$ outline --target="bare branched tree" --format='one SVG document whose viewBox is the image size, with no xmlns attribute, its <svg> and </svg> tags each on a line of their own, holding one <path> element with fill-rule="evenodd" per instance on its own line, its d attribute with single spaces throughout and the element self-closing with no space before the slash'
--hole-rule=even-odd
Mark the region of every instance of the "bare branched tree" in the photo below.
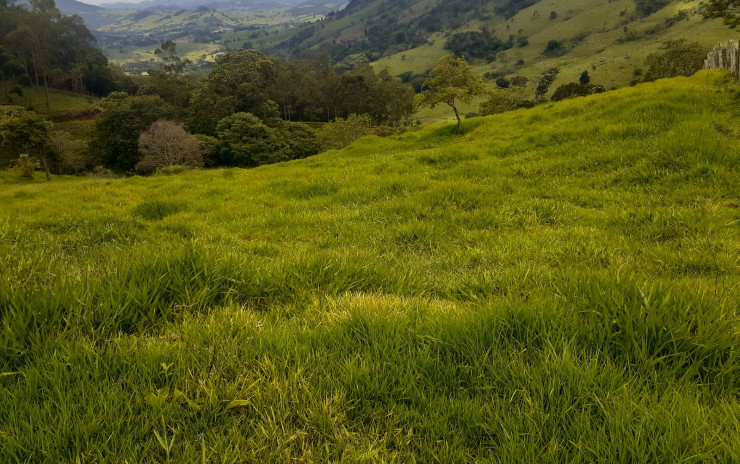
<svg viewBox="0 0 740 464">
<path fill-rule="evenodd" d="M 151 125 L 149 129 L 141 134 L 139 138 L 139 150 L 143 157 L 136 166 L 136 170 L 142 172 L 151 172 L 159 168 L 178 165 L 189 166 L 202 166 L 203 160 L 200 144 L 197 139 L 188 133 L 181 124 L 165 120 L 158 120 Z"/>
</svg>

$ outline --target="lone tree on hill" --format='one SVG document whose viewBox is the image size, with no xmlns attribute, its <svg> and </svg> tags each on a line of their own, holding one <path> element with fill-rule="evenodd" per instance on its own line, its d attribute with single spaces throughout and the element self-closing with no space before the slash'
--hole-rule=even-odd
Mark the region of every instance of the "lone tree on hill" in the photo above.
<svg viewBox="0 0 740 464">
<path fill-rule="evenodd" d="M 708 0 L 706 3 L 702 2 L 701 7 L 701 13 L 706 18 L 722 18 L 726 24 L 731 28 L 734 28 L 740 25 L 740 0 Z"/>
<path fill-rule="evenodd" d="M 464 58 L 457 58 L 452 54 L 441 58 L 435 68 L 431 71 L 432 77 L 425 82 L 424 89 L 421 94 L 417 96 L 417 106 L 428 106 L 432 108 L 441 103 L 449 105 L 454 111 L 458 125 L 458 131 L 462 132 L 462 123 L 458 107 L 459 103 L 470 103 L 474 97 L 487 95 L 488 91 L 483 79 L 473 74 L 471 67 Z"/>
</svg>

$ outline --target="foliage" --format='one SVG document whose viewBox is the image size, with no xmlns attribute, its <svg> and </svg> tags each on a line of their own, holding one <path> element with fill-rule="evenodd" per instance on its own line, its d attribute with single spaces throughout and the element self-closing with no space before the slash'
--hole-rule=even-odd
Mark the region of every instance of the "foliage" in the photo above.
<svg viewBox="0 0 740 464">
<path fill-rule="evenodd" d="M 648 67 L 645 77 L 645 81 L 652 81 L 663 78 L 667 78 L 679 76 L 690 76 L 703 67 L 703 63 L 707 53 L 707 49 L 698 43 L 689 43 L 682 39 L 680 40 L 673 40 L 664 42 L 661 48 L 663 51 L 651 54 L 646 58 L 646 64 Z"/>
<path fill-rule="evenodd" d="M 321 150 L 321 143 L 316 133 L 310 128 L 306 124 L 281 121 L 274 129 L 277 136 L 288 145 L 291 159 L 300 159 L 318 154 Z"/>
<path fill-rule="evenodd" d="M 219 157 L 222 164 L 228 166 L 249 167 L 289 160 L 291 154 L 289 145 L 284 142 L 275 131 L 267 126 L 257 117 L 248 113 L 236 113 L 221 120 L 217 125 L 216 130 L 219 142 Z"/>
<path fill-rule="evenodd" d="M 417 106 L 428 106 L 432 108 L 441 103 L 448 105 L 453 109 L 458 123 L 458 130 L 462 131 L 462 123 L 458 108 L 458 103 L 469 103 L 476 97 L 487 95 L 487 87 L 482 79 L 472 73 L 472 68 L 464 58 L 457 58 L 450 54 L 441 58 L 431 73 L 432 77 L 425 82 L 425 89 L 417 98 Z"/>
<path fill-rule="evenodd" d="M 740 27 L 740 0 L 706 0 L 706 2 L 702 2 L 700 12 L 706 18 L 722 18 L 725 24 L 732 28 Z"/>
<path fill-rule="evenodd" d="M 571 82 L 572 83 L 564 84 L 556 89 L 551 98 L 553 101 L 557 101 L 582 96 L 586 96 L 598 93 L 606 92 L 603 86 L 591 84 L 587 84 Z"/>
<path fill-rule="evenodd" d="M 542 73 L 538 80 L 535 94 L 538 99 L 544 98 L 548 91 L 550 87 L 558 76 L 560 72 L 559 68 L 549 68 Z"/>
<path fill-rule="evenodd" d="M 58 162 L 58 171 L 62 174 L 78 174 L 84 172 L 89 167 L 90 156 L 88 144 L 85 141 L 74 138 L 70 133 L 60 130 L 54 130 L 50 132 L 49 143 L 50 147 L 56 155 Z"/>
<path fill-rule="evenodd" d="M 543 53 L 546 57 L 547 56 L 553 57 L 563 55 L 567 50 L 563 46 L 563 41 L 555 40 L 549 40 L 547 45 Z"/>
<path fill-rule="evenodd" d="M 45 118 L 33 112 L 17 107 L 3 107 L 0 113 L 0 143 L 5 158 L 13 159 L 23 154 L 31 157 L 42 165 L 46 174 L 47 180 L 51 180 L 51 165 L 54 161 L 54 155 L 50 145 L 50 133 L 51 123 Z"/>
<path fill-rule="evenodd" d="M 20 176 L 26 178 L 32 178 L 34 171 L 40 167 L 40 163 L 36 160 L 32 158 L 27 154 L 20 154 L 16 163 L 16 168 Z"/>
<path fill-rule="evenodd" d="M 465 57 L 466 59 L 477 58 L 485 58 L 489 62 L 494 61 L 497 53 L 510 48 L 514 45 L 510 42 L 505 42 L 491 34 L 489 30 L 485 29 L 482 31 L 471 31 L 455 33 L 445 42 L 445 48 L 455 55 Z"/>
<path fill-rule="evenodd" d="M 396 462 L 400 463 L 737 462 L 740 324 L 736 314 L 740 293 L 738 216 L 737 87 L 719 83 L 723 74 L 704 72 L 690 78 L 677 78 L 497 116 L 465 122 L 467 135 L 462 138 L 437 125 L 388 139 L 366 138 L 346 149 L 295 162 L 249 170 L 200 170 L 169 177 L 126 179 L 65 178 L 47 185 L 0 173 L 0 428 L 0 462 L 166 462 L 165 443 L 172 462 Z"/>
<path fill-rule="evenodd" d="M 140 160 L 141 156 L 139 149 L 139 136 L 156 121 L 162 119 L 174 119 L 177 111 L 158 96 L 130 96 L 124 93 L 113 93 L 101 102 L 102 113 L 96 121 L 96 137 L 93 143 L 93 147 L 100 155 L 103 166 L 119 171 L 132 171 Z"/>
<path fill-rule="evenodd" d="M 187 108 L 190 104 L 191 93 L 195 84 L 190 76 L 182 76 L 153 69 L 148 72 L 148 77 L 139 81 L 139 84 L 136 90 L 136 95 L 148 95 L 161 97 L 166 102 L 176 107 Z"/>
<path fill-rule="evenodd" d="M 503 3 L 495 8 L 496 13 L 504 15 L 508 18 L 512 17 L 522 10 L 536 4 L 538 0 L 505 0 Z"/>
<path fill-rule="evenodd" d="M 115 84 L 112 76 L 107 67 L 108 62 L 104 55 L 92 45 L 95 39 L 79 16 L 65 16 L 61 14 L 52 1 L 32 0 L 28 6 L 6 2 L 0 3 L 0 15 L 3 19 L 0 23 L 0 69 L 3 75 L 10 77 L 24 77 L 32 80 L 37 86 L 63 88 L 77 92 L 86 91 L 100 95 L 104 95 L 115 89 Z"/>
<path fill-rule="evenodd" d="M 176 43 L 171 40 L 167 40 L 162 42 L 160 48 L 157 48 L 154 53 L 156 57 L 160 60 L 160 65 L 163 71 L 168 74 L 181 74 L 186 66 L 190 64 L 190 60 L 186 58 L 184 60 L 177 55 L 176 47 Z"/>
<path fill-rule="evenodd" d="M 591 82 L 591 78 L 588 71 L 583 71 L 579 79 L 579 83 L 583 85 L 586 85 L 590 83 Z"/>
<path fill-rule="evenodd" d="M 161 168 L 176 166 L 188 166 L 195 167 L 203 165 L 203 158 L 199 141 L 185 131 L 183 125 L 168 120 L 157 120 L 145 131 L 139 136 L 138 143 L 139 151 L 143 156 L 135 166 L 136 171 L 142 173 L 150 173 Z"/>
<path fill-rule="evenodd" d="M 370 133 L 371 129 L 371 119 L 366 115 L 360 115 L 352 114 L 345 119 L 339 118 L 333 122 L 324 125 L 319 134 L 319 138 L 325 147 L 331 149 L 341 149 L 348 146 L 360 138 Z"/>
<path fill-rule="evenodd" d="M 533 101 L 529 100 L 529 95 L 525 87 L 513 86 L 504 89 L 499 89 L 491 92 L 488 99 L 484 102 L 480 104 L 479 115 L 487 115 L 498 114 L 520 108 L 529 108 L 535 105 Z"/>
<path fill-rule="evenodd" d="M 644 17 L 649 16 L 658 11 L 659 11 L 669 4 L 671 0 L 635 0 L 635 3 L 637 14 Z"/>
<path fill-rule="evenodd" d="M 279 116 L 274 108 L 274 102 L 268 97 L 268 87 L 275 81 L 275 65 L 266 55 L 254 50 L 241 50 L 227 54 L 220 58 L 214 67 L 193 92 L 193 116 L 189 126 L 196 132 L 215 136 L 217 123 L 224 118 L 235 113 L 252 113 L 262 118 Z"/>
</svg>

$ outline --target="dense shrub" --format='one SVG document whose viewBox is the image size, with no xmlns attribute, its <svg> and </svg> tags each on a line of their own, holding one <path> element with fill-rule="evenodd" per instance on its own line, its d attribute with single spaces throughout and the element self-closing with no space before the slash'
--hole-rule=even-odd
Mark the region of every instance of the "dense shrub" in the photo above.
<svg viewBox="0 0 740 464">
<path fill-rule="evenodd" d="M 645 81 L 653 81 L 662 78 L 667 78 L 681 76 L 689 76 L 701 69 L 707 53 L 707 48 L 698 43 L 689 43 L 682 39 L 680 40 L 673 40 L 664 42 L 661 52 L 650 54 L 646 59 L 646 64 L 648 69 L 645 75 Z"/>
<path fill-rule="evenodd" d="M 602 93 L 606 91 L 603 86 L 591 84 L 586 84 L 571 82 L 557 88 L 553 94 L 552 99 L 553 101 L 557 101 L 580 96 L 585 96 L 597 93 Z"/>
</svg>

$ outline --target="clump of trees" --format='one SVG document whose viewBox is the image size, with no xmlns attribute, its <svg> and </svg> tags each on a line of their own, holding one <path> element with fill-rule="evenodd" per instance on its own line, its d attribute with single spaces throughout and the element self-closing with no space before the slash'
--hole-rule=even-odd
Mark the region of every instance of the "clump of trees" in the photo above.
<svg viewBox="0 0 740 464">
<path fill-rule="evenodd" d="M 24 173 L 29 165 L 39 165 L 43 167 L 47 180 L 51 180 L 51 166 L 56 154 L 52 151 L 50 141 L 50 122 L 38 114 L 19 107 L 0 107 L 0 146 L 2 150 L 5 165 L 17 159 L 25 166 Z"/>
<path fill-rule="evenodd" d="M 545 70 L 538 79 L 535 94 L 538 99 L 543 99 L 556 79 L 560 72 L 560 68 L 550 68 Z"/>
<path fill-rule="evenodd" d="M 635 0 L 636 12 L 641 16 L 645 17 L 650 15 L 662 9 L 669 4 L 671 0 Z"/>
<path fill-rule="evenodd" d="M 554 101 L 558 101 L 566 99 L 606 92 L 605 89 L 602 85 L 596 85 L 588 83 L 572 82 L 558 87 L 554 92 L 551 98 Z"/>
<path fill-rule="evenodd" d="M 104 96 L 115 89 L 121 76 L 108 66 L 107 58 L 92 44 L 96 41 L 79 16 L 63 16 L 51 0 L 30 0 L 26 3 L 4 0 L 0 4 L 0 67 L 1 77 L 13 79 L 24 85 L 35 84 L 47 90 L 47 103 L 49 107 L 48 88 L 61 88 L 76 92 L 86 92 Z"/>
<path fill-rule="evenodd" d="M 722 18 L 725 24 L 732 28 L 740 27 L 740 0 L 708 0 L 701 3 L 701 13 L 706 18 Z"/>
<path fill-rule="evenodd" d="M 489 30 L 484 28 L 482 31 L 470 31 L 453 34 L 445 43 L 445 48 L 454 54 L 469 59 L 485 59 L 490 62 L 495 60 L 497 52 L 509 49 L 513 47 L 513 38 L 505 42 L 493 35 Z"/>
<path fill-rule="evenodd" d="M 660 52 L 651 54 L 646 59 L 646 64 L 649 68 L 645 74 L 645 81 L 652 81 L 663 78 L 668 78 L 680 76 L 690 76 L 702 68 L 704 60 L 707 54 L 707 48 L 698 43 L 691 43 L 681 39 L 667 41 L 663 43 Z"/>
<path fill-rule="evenodd" d="M 480 104 L 478 115 L 488 115 L 497 114 L 521 108 L 532 108 L 536 103 L 530 99 L 525 83 L 524 85 L 511 85 L 506 88 L 500 88 L 491 92 L 488 99 Z"/>
</svg>

